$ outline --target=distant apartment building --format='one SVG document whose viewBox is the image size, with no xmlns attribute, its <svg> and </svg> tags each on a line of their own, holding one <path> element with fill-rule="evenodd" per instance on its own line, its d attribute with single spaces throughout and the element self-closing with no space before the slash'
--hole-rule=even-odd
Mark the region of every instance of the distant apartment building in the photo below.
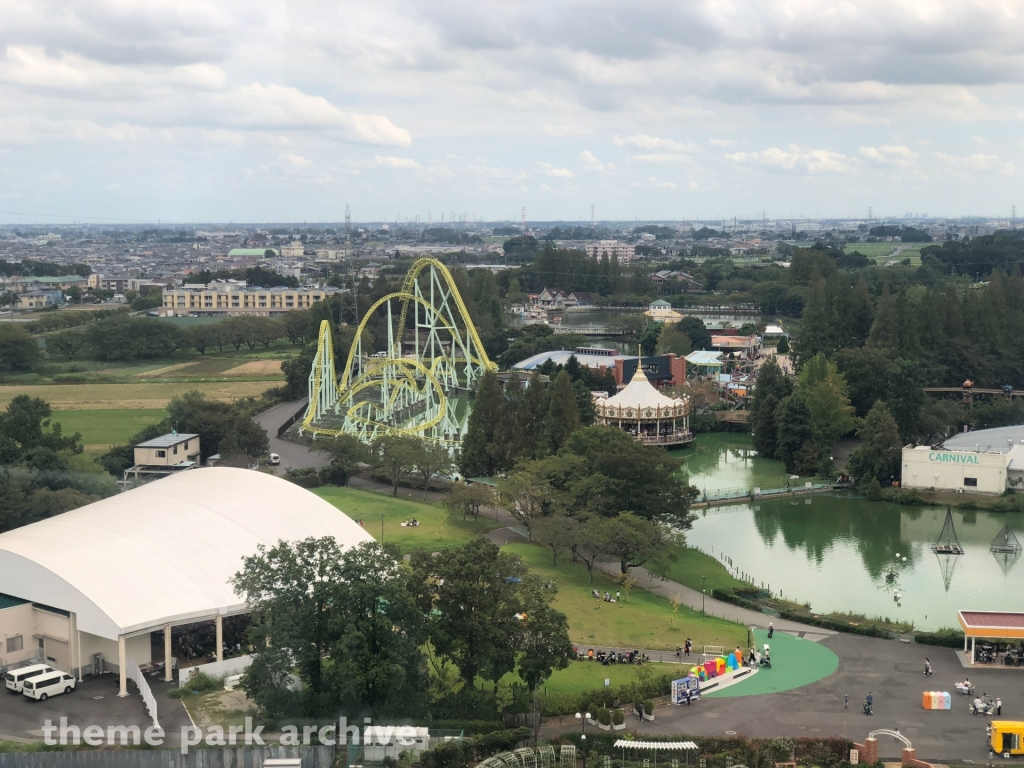
<svg viewBox="0 0 1024 768">
<path fill-rule="evenodd" d="M 628 263 L 635 257 L 635 246 L 623 243 L 613 240 L 602 240 L 595 242 L 589 243 L 585 246 L 586 252 L 590 257 L 597 259 L 601 258 L 603 254 L 607 253 L 609 257 L 616 256 L 621 263 Z"/>
<path fill-rule="evenodd" d="M 28 291 L 66 291 L 73 287 L 84 288 L 87 284 L 87 279 L 78 275 L 64 275 L 49 277 L 28 277 L 16 278 L 10 283 L 14 290 L 21 292 Z"/>
<path fill-rule="evenodd" d="M 279 250 L 282 257 L 300 257 L 304 255 L 305 249 L 304 244 L 300 241 L 295 240 L 289 246 L 281 246 Z"/>
<path fill-rule="evenodd" d="M 272 316 L 293 310 L 309 309 L 315 302 L 323 300 L 337 292 L 335 288 L 322 289 L 275 287 L 271 288 L 251 287 L 232 281 L 217 281 L 204 286 L 186 285 L 182 288 L 163 290 L 163 309 L 168 314 L 211 314 Z"/>
<path fill-rule="evenodd" d="M 128 288 L 132 278 L 125 276 L 109 276 L 93 273 L 88 277 L 88 286 L 97 290 L 109 290 L 122 295 Z"/>
<path fill-rule="evenodd" d="M 47 290 L 38 290 L 26 291 L 18 296 L 18 307 L 22 309 L 41 309 L 51 306 L 59 306 L 63 299 L 62 291 L 53 289 Z"/>
</svg>

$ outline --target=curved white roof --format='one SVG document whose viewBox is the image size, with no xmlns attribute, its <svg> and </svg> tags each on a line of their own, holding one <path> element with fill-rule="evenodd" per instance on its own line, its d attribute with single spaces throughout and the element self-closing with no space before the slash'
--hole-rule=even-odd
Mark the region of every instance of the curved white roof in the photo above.
<svg viewBox="0 0 1024 768">
<path fill-rule="evenodd" d="M 245 610 L 228 581 L 242 567 L 242 558 L 256 553 L 258 545 L 333 535 L 343 548 L 373 540 L 367 531 L 328 502 L 292 483 L 269 474 L 241 469 L 216 467 L 186 471 L 54 517 L 0 535 L 0 592 L 74 612 L 80 630 L 112 639 L 123 634 Z"/>
<path fill-rule="evenodd" d="M 602 401 L 603 406 L 642 408 L 672 408 L 682 404 L 683 400 L 673 399 L 661 393 L 650 383 L 639 364 L 636 371 L 628 384 L 617 394 Z"/>
</svg>

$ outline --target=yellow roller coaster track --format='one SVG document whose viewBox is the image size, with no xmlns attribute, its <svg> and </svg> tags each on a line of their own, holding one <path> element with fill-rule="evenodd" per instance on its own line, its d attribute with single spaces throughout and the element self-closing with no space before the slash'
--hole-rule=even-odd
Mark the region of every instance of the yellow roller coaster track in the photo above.
<svg viewBox="0 0 1024 768">
<path fill-rule="evenodd" d="M 374 433 L 417 435 L 423 436 L 443 421 L 449 409 L 444 386 L 437 376 L 441 365 L 448 363 L 464 363 L 482 370 L 496 370 L 497 366 L 489 359 L 463 300 L 448 269 L 436 259 L 425 258 L 416 261 L 407 274 L 401 290 L 380 298 L 365 313 L 356 330 L 343 371 L 333 392 L 327 382 L 334 374 L 334 358 L 329 322 L 321 323 L 317 354 L 310 377 L 310 403 L 302 422 L 301 431 L 316 436 L 337 436 L 371 428 Z M 421 305 L 435 330 L 442 329 L 451 335 L 451 355 L 432 358 L 428 367 L 419 358 L 402 356 L 402 341 L 410 304 Z M 400 302 L 399 321 L 388 341 L 387 357 L 363 361 L 360 355 L 361 339 L 368 323 L 382 306 L 388 305 L 390 324 L 390 301 Z M 430 389 L 437 398 L 437 410 L 425 421 L 406 428 L 386 422 L 402 392 L 425 398 L 431 397 Z M 329 428 L 315 424 L 329 407 L 334 408 L 343 401 L 350 404 L 345 413 L 347 428 Z M 419 276 L 427 268 L 432 270 L 431 281 L 436 281 L 443 295 L 435 298 L 431 282 L 431 299 L 439 298 L 439 307 L 417 294 Z M 381 386 L 383 401 L 353 401 L 357 393 Z M 451 298 L 458 314 L 465 326 L 465 337 L 456 326 L 448 304 Z M 422 389 L 418 383 L 416 374 L 423 376 Z M 452 443 L 457 441 L 435 437 L 442 442 Z M 380 422 L 370 416 L 382 416 Z M 354 375 L 356 365 L 360 373 Z"/>
</svg>

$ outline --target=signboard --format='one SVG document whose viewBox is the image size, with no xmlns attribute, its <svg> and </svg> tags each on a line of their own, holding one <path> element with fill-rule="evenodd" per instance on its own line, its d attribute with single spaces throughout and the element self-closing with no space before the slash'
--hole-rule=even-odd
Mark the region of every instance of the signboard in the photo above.
<svg viewBox="0 0 1024 768">
<path fill-rule="evenodd" d="M 849 763 L 852 765 L 857 765 L 859 762 L 859 751 L 856 749 L 851 749 L 850 752 Z"/>
<path fill-rule="evenodd" d="M 642 367 L 645 375 L 651 382 L 672 379 L 672 374 L 669 356 L 642 357 Z M 625 384 L 631 381 L 637 367 L 637 359 L 623 360 L 623 380 Z"/>
<path fill-rule="evenodd" d="M 931 451 L 928 455 L 929 461 L 942 463 L 979 464 L 979 458 L 977 454 L 961 453 L 950 453 L 938 451 Z"/>
</svg>

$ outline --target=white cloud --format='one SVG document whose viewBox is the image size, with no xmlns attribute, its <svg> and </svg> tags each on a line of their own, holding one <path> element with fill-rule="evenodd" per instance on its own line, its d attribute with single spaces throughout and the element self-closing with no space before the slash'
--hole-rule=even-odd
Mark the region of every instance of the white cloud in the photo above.
<svg viewBox="0 0 1024 768">
<path fill-rule="evenodd" d="M 683 143 L 670 139 L 654 137 L 643 134 L 637 134 L 623 139 L 618 136 L 614 136 L 614 141 L 617 146 L 631 146 L 639 149 L 652 150 L 667 150 L 675 152 L 680 152 L 693 151 L 697 148 L 695 144 L 691 143 Z"/>
<path fill-rule="evenodd" d="M 859 147 L 861 156 L 878 164 L 902 167 L 914 165 L 918 154 L 906 146 L 900 145 L 884 145 L 879 147 Z"/>
<path fill-rule="evenodd" d="M 286 154 L 279 155 L 277 159 L 279 164 L 295 168 L 304 168 L 312 165 L 312 161 L 298 155 L 291 153 L 284 153 Z"/>
<path fill-rule="evenodd" d="M 565 168 L 556 167 L 550 164 L 542 162 L 538 162 L 537 165 L 541 172 L 548 177 L 563 178 L 574 178 L 576 174 L 569 169 Z"/>
<path fill-rule="evenodd" d="M 956 156 L 937 151 L 933 153 L 941 170 L 950 175 L 963 177 L 972 175 L 997 173 L 1007 175 L 1012 174 L 1016 167 L 1010 162 L 1003 162 L 998 156 L 979 153 L 964 157 Z"/>
<path fill-rule="evenodd" d="M 420 168 L 421 166 L 418 162 L 411 158 L 406 158 L 391 156 L 383 156 L 377 155 L 373 158 L 377 166 L 399 169 L 411 169 Z"/>
<path fill-rule="evenodd" d="M 741 152 L 724 155 L 727 159 L 739 166 L 762 167 L 771 171 L 800 173 L 813 175 L 824 173 L 844 173 L 853 171 L 858 161 L 835 151 L 802 147 L 790 145 L 786 150 L 774 147 L 758 152 Z"/>
<path fill-rule="evenodd" d="M 607 171 L 613 171 L 615 167 L 614 163 L 602 163 L 590 150 L 585 150 L 579 153 L 579 158 L 586 169 L 600 172 Z"/>
<path fill-rule="evenodd" d="M 647 154 L 641 154 L 631 155 L 629 159 L 638 162 L 657 164 L 663 165 L 670 164 L 683 164 L 691 161 L 691 157 L 684 154 L 660 153 L 649 153 Z"/>
<path fill-rule="evenodd" d="M 714 146 L 722 148 L 726 148 L 735 145 L 736 141 L 729 139 L 713 138 L 708 141 Z"/>
<path fill-rule="evenodd" d="M 652 176 L 645 180 L 632 182 L 630 186 L 635 188 L 646 187 L 658 189 L 674 189 L 678 187 L 678 184 L 665 180 L 661 180 Z"/>
</svg>

